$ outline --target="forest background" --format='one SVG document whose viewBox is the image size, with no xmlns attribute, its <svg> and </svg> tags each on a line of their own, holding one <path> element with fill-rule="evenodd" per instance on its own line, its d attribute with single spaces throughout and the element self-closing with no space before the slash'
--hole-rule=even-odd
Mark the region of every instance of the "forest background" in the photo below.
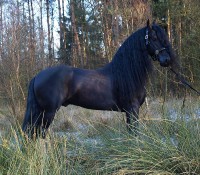
<svg viewBox="0 0 200 175">
<path fill-rule="evenodd" d="M 116 51 L 124 40 L 133 32 L 140 28 L 145 26 L 147 19 L 156 20 L 158 24 L 165 28 L 174 49 L 180 62 L 184 76 L 195 87 L 200 87 L 200 21 L 199 0 L 66 0 L 0 0 L 0 100 L 1 106 L 8 107 L 10 114 L 21 121 L 25 108 L 28 84 L 32 77 L 42 69 L 49 66 L 60 64 L 66 64 L 77 67 L 92 69 L 98 68 L 111 61 Z M 150 76 L 147 91 L 149 97 L 156 97 L 160 96 L 164 98 L 171 96 L 179 98 L 189 95 L 197 96 L 196 94 L 185 88 L 177 82 L 172 74 L 166 69 L 160 67 L 155 63 L 153 76 Z"/>
</svg>

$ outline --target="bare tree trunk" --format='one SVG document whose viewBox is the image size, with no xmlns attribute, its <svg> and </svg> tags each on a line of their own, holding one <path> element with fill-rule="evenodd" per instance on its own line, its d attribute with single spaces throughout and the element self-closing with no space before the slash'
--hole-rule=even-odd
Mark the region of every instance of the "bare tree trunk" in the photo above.
<svg viewBox="0 0 200 175">
<path fill-rule="evenodd" d="M 167 29 L 169 40 L 172 44 L 171 31 L 171 19 L 169 9 L 167 11 Z"/>
<path fill-rule="evenodd" d="M 40 54 L 42 59 L 44 59 L 44 38 L 43 23 L 43 5 L 42 1 L 44 0 L 40 0 L 40 19 L 37 20 L 40 21 Z M 44 64 L 44 61 L 43 62 Z M 43 66 L 44 68 L 44 65 Z"/>
<path fill-rule="evenodd" d="M 1 5 L 0 8 L 0 33 L 1 31 L 0 36 L 0 59 L 2 59 L 3 55 L 3 46 L 2 48 L 3 40 L 3 5 Z"/>
<path fill-rule="evenodd" d="M 118 42 L 119 36 L 119 16 L 118 12 L 119 14 L 118 5 L 118 0 L 114 0 L 113 4 L 114 14 L 112 16 L 112 27 L 113 37 L 114 45 L 115 47 L 119 47 L 119 40 Z"/>
<path fill-rule="evenodd" d="M 47 21 L 48 35 L 48 45 L 49 59 L 53 58 L 52 57 L 52 54 L 51 41 L 50 24 L 50 18 L 49 11 L 50 13 L 49 4 L 49 0 L 46 0 L 46 4 L 47 16 Z"/>
<path fill-rule="evenodd" d="M 34 20 L 34 16 L 33 5 L 32 0 L 31 1 L 31 12 L 32 20 L 31 18 L 32 26 L 32 35 L 34 41 L 35 35 L 35 29 Z"/>
<path fill-rule="evenodd" d="M 28 11 L 29 17 L 28 15 L 29 23 L 29 39 L 28 37 L 29 41 L 28 46 L 29 51 L 28 55 L 29 53 L 29 57 L 30 59 L 31 65 L 34 65 L 35 60 L 34 55 L 34 50 L 33 37 L 34 39 L 33 32 L 33 25 L 31 11 L 31 4 L 30 0 L 28 0 Z"/>
<path fill-rule="evenodd" d="M 58 0 L 58 5 L 59 15 L 59 19 L 60 33 L 60 44 L 61 58 L 63 58 L 64 54 L 64 39 L 63 32 L 62 19 L 61 21 L 62 18 L 61 13 L 61 9 L 60 0 Z"/>
<path fill-rule="evenodd" d="M 54 23 L 54 9 L 52 4 L 52 0 L 51 2 L 51 30 L 50 28 L 51 32 L 51 42 L 52 54 L 52 58 L 54 58 L 54 35 L 53 31 Z"/>
<path fill-rule="evenodd" d="M 32 36 L 32 28 L 31 15 L 31 10 L 30 5 L 31 7 L 30 2 L 29 0 L 28 1 L 28 10 L 29 18 L 28 16 L 29 20 L 30 32 L 30 38 L 32 38 L 31 34 Z"/>
<path fill-rule="evenodd" d="M 31 32 L 30 48 L 31 56 L 34 63 L 35 61 L 35 51 L 36 47 L 35 34 L 35 26 L 34 22 L 35 24 L 34 17 L 33 2 L 32 3 L 33 0 L 30 1 L 31 15 L 30 13 L 31 17 L 31 30 L 32 34 Z"/>
<path fill-rule="evenodd" d="M 79 60 L 76 57 L 81 58 L 80 59 L 80 63 L 82 68 L 83 66 L 83 59 L 82 55 L 81 50 L 80 42 L 78 34 L 76 27 L 75 13 L 74 10 L 74 4 L 73 0 L 70 1 L 71 13 L 72 27 L 74 42 L 74 47 L 73 45 L 75 53 L 76 54 L 72 54 L 75 56 L 74 59 L 77 60 Z M 77 65 L 77 61 L 76 62 Z"/>
<path fill-rule="evenodd" d="M 179 55 L 183 54 L 182 53 L 182 21 L 180 16 L 178 23 L 178 31 L 177 29 L 179 38 L 178 44 L 179 50 L 178 48 L 179 52 Z"/>
<path fill-rule="evenodd" d="M 101 16 L 102 16 L 103 32 L 104 33 L 103 37 L 105 49 L 106 56 L 109 62 L 110 61 L 112 60 L 113 52 L 111 46 L 112 43 L 111 42 L 112 39 L 111 38 L 112 30 L 111 29 L 112 17 L 110 13 L 109 12 L 109 8 L 111 5 L 111 1 L 108 1 L 104 0 L 103 3 L 103 8 L 104 6 Z"/>
<path fill-rule="evenodd" d="M 63 49 L 66 50 L 66 32 L 64 29 L 63 34 L 63 42 L 64 44 Z M 64 4 L 64 0 L 62 0 L 62 18 L 64 21 L 65 17 L 65 13 Z"/>
</svg>

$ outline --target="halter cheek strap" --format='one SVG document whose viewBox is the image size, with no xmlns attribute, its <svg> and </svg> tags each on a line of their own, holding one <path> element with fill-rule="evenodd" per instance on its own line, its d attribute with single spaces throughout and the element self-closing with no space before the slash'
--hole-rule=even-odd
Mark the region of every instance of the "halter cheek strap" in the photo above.
<svg viewBox="0 0 200 175">
<path fill-rule="evenodd" d="M 166 48 L 164 47 L 162 48 L 158 50 L 158 49 L 152 52 L 154 52 L 153 56 L 152 54 L 151 56 L 154 61 L 158 60 L 158 57 L 159 53 L 163 51 L 164 50 L 166 50 Z M 150 45 L 149 37 L 149 33 L 148 28 L 146 29 L 145 42 L 146 46 L 149 47 Z"/>
<path fill-rule="evenodd" d="M 150 43 L 148 39 L 149 37 L 148 33 L 148 29 L 146 29 L 145 42 L 147 47 Z"/>
</svg>

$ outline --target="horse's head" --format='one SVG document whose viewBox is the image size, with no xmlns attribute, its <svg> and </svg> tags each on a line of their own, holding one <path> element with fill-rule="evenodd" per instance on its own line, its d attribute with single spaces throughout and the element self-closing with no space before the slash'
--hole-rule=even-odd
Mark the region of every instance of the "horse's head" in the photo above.
<svg viewBox="0 0 200 175">
<path fill-rule="evenodd" d="M 147 23 L 145 39 L 145 43 L 147 48 L 148 53 L 152 58 L 155 61 L 159 61 L 160 65 L 164 67 L 166 67 L 170 66 L 171 63 L 173 58 L 172 57 L 172 51 L 171 46 L 168 39 L 167 35 L 164 30 L 153 22 L 152 27 L 150 24 L 148 19 Z"/>
</svg>

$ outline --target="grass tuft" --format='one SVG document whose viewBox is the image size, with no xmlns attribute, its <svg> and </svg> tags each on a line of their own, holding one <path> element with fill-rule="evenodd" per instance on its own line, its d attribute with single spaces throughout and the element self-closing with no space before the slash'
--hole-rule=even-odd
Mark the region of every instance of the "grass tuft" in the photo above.
<svg viewBox="0 0 200 175">
<path fill-rule="evenodd" d="M 123 174 L 154 175 L 190 174 L 195 175 L 200 174 L 200 132 L 199 103 L 193 104 L 182 110 L 181 107 L 173 106 L 169 104 L 163 105 L 156 113 L 150 112 L 155 117 L 146 119 L 140 120 L 140 125 L 138 138 L 127 132 L 122 116 L 116 114 L 112 117 L 105 118 L 105 113 L 98 113 L 98 118 L 93 117 L 93 112 L 88 112 L 80 111 L 82 117 L 79 124 L 77 123 L 78 119 L 72 120 L 72 115 L 66 124 L 68 129 L 62 131 L 51 129 L 55 132 L 50 132 L 46 139 L 39 139 L 35 141 L 31 141 L 24 136 L 19 126 L 11 127 L 0 136 L 0 174 L 17 174 L 21 175 L 26 174 L 34 175 L 43 174 L 88 174 L 114 174 L 119 175 Z M 78 117 L 80 114 L 71 112 Z M 62 123 L 66 114 L 63 113 Z M 142 114 L 146 115 L 146 111 L 142 111 Z M 160 116 L 155 116 L 158 114 L 163 114 Z M 68 128 L 73 128 L 70 132 Z"/>
<path fill-rule="evenodd" d="M 35 140 L 37 141 L 32 141 L 23 136 L 22 132 L 19 132 L 18 130 L 11 128 L 9 132 L 5 136 L 0 138 L 0 165 L 1 173 L 4 174 L 16 175 L 17 174 L 21 175 L 22 174 L 61 174 L 66 172 L 66 138 L 53 138 L 55 137 L 45 139 L 45 140 L 41 139 Z"/>
</svg>

